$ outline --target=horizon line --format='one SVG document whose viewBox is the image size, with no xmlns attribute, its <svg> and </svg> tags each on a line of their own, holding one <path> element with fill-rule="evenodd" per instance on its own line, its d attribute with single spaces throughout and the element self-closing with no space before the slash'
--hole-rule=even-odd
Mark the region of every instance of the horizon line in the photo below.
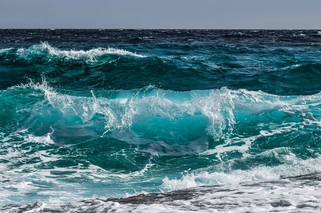
<svg viewBox="0 0 321 213">
<path fill-rule="evenodd" d="M 54 28 L 48 27 L 50 28 L 0 28 L 0 30 L 254 30 L 252 31 L 259 30 L 307 30 L 321 30 L 321 28 Z"/>
</svg>

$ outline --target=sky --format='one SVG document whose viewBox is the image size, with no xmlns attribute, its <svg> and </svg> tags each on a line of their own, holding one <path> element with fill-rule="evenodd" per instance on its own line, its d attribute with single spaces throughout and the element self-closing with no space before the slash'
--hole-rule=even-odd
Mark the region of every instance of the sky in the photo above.
<svg viewBox="0 0 321 213">
<path fill-rule="evenodd" d="M 91 28 L 104 28 L 108 29 L 112 28 L 173 29 L 321 29 L 321 0 L 0 0 L 0 28 Z"/>
</svg>

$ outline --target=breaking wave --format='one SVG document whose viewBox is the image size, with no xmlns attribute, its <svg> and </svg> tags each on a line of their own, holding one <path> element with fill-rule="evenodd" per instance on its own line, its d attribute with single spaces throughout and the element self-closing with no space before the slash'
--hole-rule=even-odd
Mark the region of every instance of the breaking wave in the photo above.
<svg viewBox="0 0 321 213">
<path fill-rule="evenodd" d="M 110 47 L 106 48 L 98 48 L 87 50 L 61 50 L 52 46 L 46 42 L 41 42 L 43 43 L 33 45 L 28 48 L 22 48 L 16 49 L 12 48 L 4 49 L 0 50 L 0 56 L 9 58 L 8 56 L 12 56 L 16 55 L 15 59 L 22 60 L 31 61 L 35 59 L 44 58 L 48 60 L 56 58 L 60 59 L 71 60 L 83 60 L 89 62 L 96 62 L 97 58 L 105 55 L 118 55 L 123 56 L 140 57 L 142 58 L 146 56 L 121 49 L 111 48 Z"/>
</svg>

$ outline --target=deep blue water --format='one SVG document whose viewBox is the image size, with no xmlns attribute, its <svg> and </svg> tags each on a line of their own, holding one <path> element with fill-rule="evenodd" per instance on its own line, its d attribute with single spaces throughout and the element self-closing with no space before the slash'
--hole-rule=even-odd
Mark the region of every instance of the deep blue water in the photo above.
<svg viewBox="0 0 321 213">
<path fill-rule="evenodd" d="M 268 180 L 293 175 L 298 175 L 321 171 L 319 163 L 321 146 L 321 31 L 221 30 L 0 30 L 0 204 L 25 203 L 57 197 L 63 200 L 71 200 L 92 197 L 123 197 L 129 194 L 168 191 L 194 186 L 241 182 L 247 180 Z"/>
</svg>

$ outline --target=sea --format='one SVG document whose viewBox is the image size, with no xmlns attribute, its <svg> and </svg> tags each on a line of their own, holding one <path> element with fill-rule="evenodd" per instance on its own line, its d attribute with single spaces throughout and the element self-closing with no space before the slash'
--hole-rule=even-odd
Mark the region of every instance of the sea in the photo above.
<svg viewBox="0 0 321 213">
<path fill-rule="evenodd" d="M 58 29 L 0 29 L 0 212 L 10 213 L 27 212 L 228 212 L 321 212 L 321 30 L 178 30 L 106 29 L 84 30 Z"/>
</svg>

